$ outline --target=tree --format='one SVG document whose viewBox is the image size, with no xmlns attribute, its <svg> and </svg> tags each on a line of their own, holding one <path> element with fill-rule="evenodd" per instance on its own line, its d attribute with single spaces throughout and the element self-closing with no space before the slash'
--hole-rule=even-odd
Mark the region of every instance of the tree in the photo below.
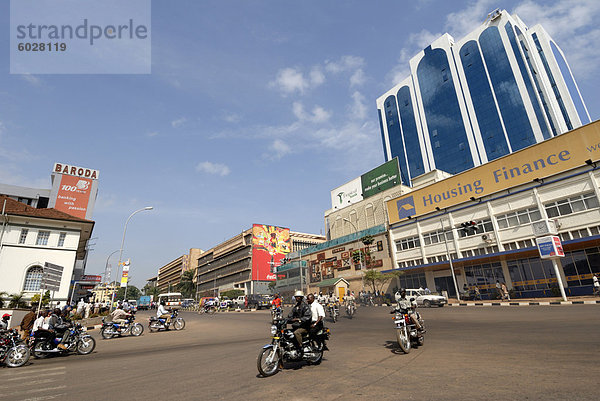
<svg viewBox="0 0 600 401">
<path fill-rule="evenodd" d="M 3 291 L 0 291 L 0 308 L 3 308 L 4 306 L 4 297 L 5 297 L 9 294 Z"/>
<path fill-rule="evenodd" d="M 276 285 L 276 281 L 271 281 L 270 283 L 269 281 L 268 287 L 271 292 L 273 292 L 275 289 Z"/>
<path fill-rule="evenodd" d="M 27 304 L 23 298 L 23 294 L 22 292 L 18 294 L 12 294 L 10 297 L 9 308 L 24 308 L 28 305 Z"/>
<path fill-rule="evenodd" d="M 132 285 L 131 285 L 127 287 L 127 295 L 125 299 L 130 300 L 137 300 L 140 296 L 141 292 L 138 288 Z M 124 300 L 124 295 L 125 291 L 124 287 L 120 288 L 119 288 L 115 296 L 115 300 Z"/>
<path fill-rule="evenodd" d="M 159 295 L 160 293 L 159 288 L 155 286 L 152 286 L 148 284 L 147 284 L 143 287 L 142 291 L 144 294 L 145 295 L 151 295 L 155 297 Z"/>
<path fill-rule="evenodd" d="M 229 299 L 233 299 L 236 298 L 241 295 L 244 295 L 244 291 L 239 289 L 233 289 L 231 290 L 225 291 L 220 294 L 223 296 L 225 296 L 229 298 Z"/>
<path fill-rule="evenodd" d="M 366 283 L 372 287 L 374 293 L 378 290 L 383 292 L 383 287 L 391 280 L 405 273 L 401 271 L 396 271 L 388 273 L 383 273 L 377 270 L 370 269 L 365 272 L 364 279 L 365 283 Z"/>
<path fill-rule="evenodd" d="M 374 237 L 370 235 L 367 235 L 363 237 L 362 236 L 361 241 L 365 248 L 362 257 L 364 262 L 364 266 L 368 269 L 371 267 L 371 263 L 370 246 L 374 241 Z"/>
<path fill-rule="evenodd" d="M 177 286 L 178 289 L 182 294 L 184 298 L 190 298 L 195 291 L 195 286 L 193 282 L 194 274 L 194 270 L 186 270 L 182 275 L 180 283 Z"/>
<path fill-rule="evenodd" d="M 50 292 L 51 291 L 47 290 L 42 297 L 42 301 L 41 304 L 42 306 L 47 305 L 50 303 Z M 39 305 L 40 299 L 40 294 L 36 294 L 31 298 L 31 302 L 32 306 L 36 306 Z"/>
</svg>

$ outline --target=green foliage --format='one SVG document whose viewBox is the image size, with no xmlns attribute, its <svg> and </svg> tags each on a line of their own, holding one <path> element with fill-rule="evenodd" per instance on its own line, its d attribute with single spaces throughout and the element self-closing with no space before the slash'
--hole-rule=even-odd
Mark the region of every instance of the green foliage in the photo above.
<svg viewBox="0 0 600 401">
<path fill-rule="evenodd" d="M 276 281 L 273 281 L 269 282 L 268 286 L 270 290 L 270 291 L 274 291 L 276 286 Z"/>
<path fill-rule="evenodd" d="M 401 271 L 396 271 L 388 273 L 383 273 L 377 270 L 370 269 L 365 271 L 364 280 L 367 285 L 371 286 L 374 292 L 378 291 L 376 290 L 382 291 L 384 286 L 390 281 L 395 278 L 405 273 Z"/>
<path fill-rule="evenodd" d="M 10 295 L 9 309 L 10 308 L 25 308 L 27 305 L 26 301 L 23 298 L 23 294 L 22 292 L 18 294 L 14 294 Z"/>
<path fill-rule="evenodd" d="M 141 293 L 140 290 L 136 287 L 131 285 L 127 287 L 127 296 L 125 299 L 130 300 L 135 300 L 139 299 Z M 124 299 L 125 288 L 119 288 L 115 296 L 115 301 L 118 300 L 124 300 Z"/>
<path fill-rule="evenodd" d="M 151 286 L 148 284 L 147 284 L 143 287 L 142 291 L 144 294 L 145 295 L 151 295 L 155 297 L 159 295 L 160 293 L 159 288 L 155 286 Z"/>
<path fill-rule="evenodd" d="M 237 298 L 239 296 L 244 295 L 244 291 L 242 290 L 237 289 L 233 289 L 227 291 L 221 292 L 221 296 L 225 296 L 231 299 Z"/>
<path fill-rule="evenodd" d="M 183 298 L 190 298 L 195 292 L 195 286 L 193 282 L 194 274 L 194 270 L 186 270 L 182 275 L 180 283 L 177 286 L 178 291 L 182 293 Z"/>
<path fill-rule="evenodd" d="M 42 297 L 41 305 L 44 306 L 49 304 L 51 299 L 49 290 L 47 290 Z M 35 294 L 31 299 L 31 305 L 37 307 L 39 304 L 40 298 L 40 294 Z"/>
<path fill-rule="evenodd" d="M 361 238 L 361 242 L 366 246 L 367 246 L 371 245 L 374 241 L 374 237 L 370 235 L 367 235 Z"/>
<path fill-rule="evenodd" d="M 360 250 L 354 250 L 352 253 L 352 259 L 355 265 L 356 264 L 361 264 L 361 263 L 363 259 L 363 252 Z"/>
<path fill-rule="evenodd" d="M 4 302 L 5 304 L 4 298 L 9 294 L 3 291 L 0 291 L 0 308 L 4 307 Z"/>
</svg>

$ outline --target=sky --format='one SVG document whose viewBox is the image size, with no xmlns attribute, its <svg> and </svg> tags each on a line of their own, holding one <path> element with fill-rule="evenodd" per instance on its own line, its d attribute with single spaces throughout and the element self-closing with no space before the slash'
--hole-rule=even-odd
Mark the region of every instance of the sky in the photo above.
<svg viewBox="0 0 600 401">
<path fill-rule="evenodd" d="M 165 264 L 194 248 L 207 250 L 257 223 L 288 227 L 294 231 L 324 235 L 324 212 L 330 208 L 330 191 L 384 162 L 375 100 L 408 75 L 408 60 L 446 31 L 458 40 L 484 21 L 488 13 L 498 7 L 518 15 L 529 27 L 541 23 L 565 53 L 593 120 L 600 118 L 600 79 L 597 70 L 600 65 L 600 2 L 593 0 L 547 1 L 431 1 L 258 1 L 154 0 L 152 4 L 152 45 L 151 74 L 137 75 L 21 75 L 9 73 L 9 2 L 0 2 L 0 99 L 0 183 L 50 189 L 50 174 L 55 161 L 100 170 L 99 191 L 93 218 L 95 224 L 86 274 L 103 274 L 109 254 L 119 249 L 126 219 L 135 210 L 151 205 L 155 209 L 136 214 L 128 224 L 123 256 L 131 260 L 131 283 L 140 287 Z M 115 276 L 118 254 L 108 259 Z"/>
</svg>

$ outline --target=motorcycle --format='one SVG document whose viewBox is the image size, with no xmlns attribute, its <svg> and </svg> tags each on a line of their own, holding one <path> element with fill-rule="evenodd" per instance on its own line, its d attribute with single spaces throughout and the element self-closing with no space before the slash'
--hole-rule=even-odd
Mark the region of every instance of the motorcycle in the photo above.
<svg viewBox="0 0 600 401">
<path fill-rule="evenodd" d="M 212 314 L 216 313 L 217 309 L 214 305 L 210 305 L 206 304 L 201 307 L 200 308 L 198 313 L 201 314 L 207 313 L 212 315 Z"/>
<path fill-rule="evenodd" d="M 282 309 L 281 307 L 272 306 L 271 309 L 271 313 L 273 321 L 274 320 L 283 318 Z"/>
<path fill-rule="evenodd" d="M 354 314 L 355 314 L 356 308 L 354 302 L 349 302 L 346 306 L 346 313 L 348 317 L 348 318 L 352 319 Z"/>
<path fill-rule="evenodd" d="M 62 349 L 57 347 L 61 340 L 62 335 L 54 336 L 50 331 L 44 330 L 38 330 L 31 335 L 30 340 L 31 340 L 30 347 L 31 352 L 35 358 L 44 358 L 53 354 L 67 354 L 72 352 L 76 352 L 81 355 L 85 355 L 89 354 L 95 349 L 96 343 L 95 339 L 87 333 L 86 329 L 79 323 L 75 323 L 69 328 L 65 328 L 70 332 L 64 344 L 66 349 Z"/>
<path fill-rule="evenodd" d="M 321 363 L 324 351 L 328 350 L 326 343 L 330 336 L 330 330 L 324 327 L 314 334 L 314 336 L 309 335 L 303 338 L 302 345 L 302 353 L 297 347 L 295 341 L 294 330 L 286 328 L 289 321 L 286 317 L 273 320 L 271 327 L 271 333 L 272 339 L 271 343 L 264 346 L 259 353 L 257 360 L 257 367 L 260 375 L 264 377 L 268 377 L 276 374 L 285 362 L 296 361 L 305 361 L 309 364 L 317 365 Z"/>
<path fill-rule="evenodd" d="M 132 315 L 126 318 L 127 322 L 122 324 L 120 324 L 113 322 L 106 322 L 104 317 L 102 320 L 103 324 L 100 332 L 101 336 L 105 339 L 109 339 L 115 336 L 120 336 L 128 333 L 134 336 L 140 336 L 143 332 L 144 328 L 143 325 L 138 322 L 135 322 L 135 317 L 132 313 Z"/>
<path fill-rule="evenodd" d="M 413 322 L 410 316 L 410 309 L 396 308 L 389 313 L 395 314 L 394 321 L 396 332 L 396 338 L 399 345 L 403 352 L 407 354 L 409 353 L 413 342 L 420 346 L 424 345 L 424 321 L 418 312 L 415 312 L 418 320 L 423 330 L 417 330 L 416 326 Z"/>
<path fill-rule="evenodd" d="M 12 329 L 0 335 L 0 363 L 4 363 L 7 367 L 14 368 L 22 366 L 27 363 L 30 357 L 30 351 L 28 347 L 22 343 L 18 331 L 14 329 Z"/>
<path fill-rule="evenodd" d="M 339 305 L 336 303 L 330 303 L 328 307 L 328 311 L 333 322 L 334 323 L 338 320 L 339 316 Z"/>
<path fill-rule="evenodd" d="M 172 325 L 175 330 L 182 330 L 185 326 L 185 322 L 183 318 L 178 317 L 178 313 L 177 310 L 174 310 L 171 315 L 171 322 L 167 324 L 167 319 L 163 318 L 159 318 L 152 316 L 149 319 L 149 323 L 148 327 L 151 332 L 158 331 L 162 329 L 165 330 L 169 330 L 171 325 Z"/>
</svg>

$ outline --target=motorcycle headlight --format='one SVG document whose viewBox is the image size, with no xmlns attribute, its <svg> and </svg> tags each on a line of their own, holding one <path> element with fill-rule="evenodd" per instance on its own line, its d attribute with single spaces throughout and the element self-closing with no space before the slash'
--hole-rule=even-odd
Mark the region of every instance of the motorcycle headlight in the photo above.
<svg viewBox="0 0 600 401">
<path fill-rule="evenodd" d="M 277 326 L 273 325 L 271 327 L 271 335 L 273 335 L 273 336 L 277 334 Z"/>
</svg>

